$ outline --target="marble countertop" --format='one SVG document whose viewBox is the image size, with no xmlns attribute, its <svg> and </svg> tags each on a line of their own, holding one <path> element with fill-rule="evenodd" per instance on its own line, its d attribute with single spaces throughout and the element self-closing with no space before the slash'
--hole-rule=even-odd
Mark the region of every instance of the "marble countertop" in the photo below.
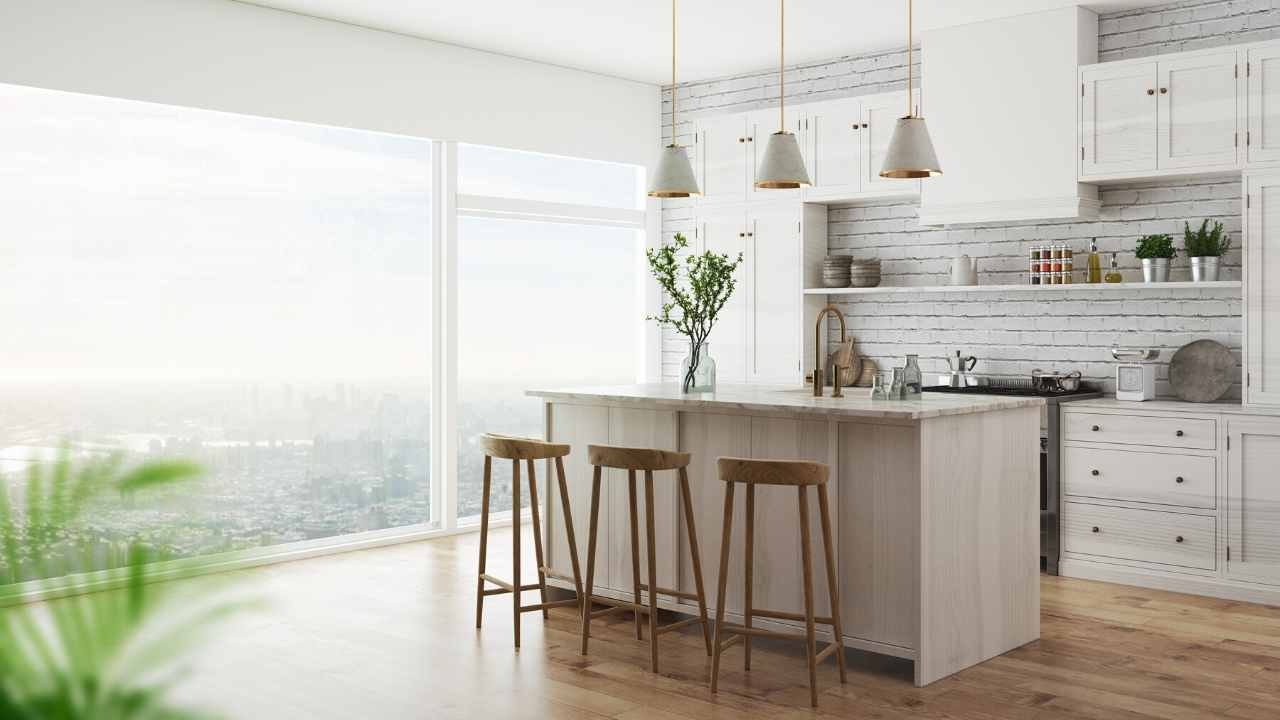
<svg viewBox="0 0 1280 720">
<path fill-rule="evenodd" d="M 1045 405 L 1041 398 L 926 393 L 913 400 L 871 400 L 867 388 L 846 389 L 844 398 L 831 398 L 829 387 L 824 397 L 814 397 L 810 386 L 720 385 L 714 393 L 683 394 L 676 383 L 534 389 L 525 392 L 528 396 L 567 401 L 596 401 L 641 407 L 659 407 L 677 410 L 737 410 L 761 412 L 780 412 L 828 417 L 875 418 L 914 420 Z"/>
</svg>

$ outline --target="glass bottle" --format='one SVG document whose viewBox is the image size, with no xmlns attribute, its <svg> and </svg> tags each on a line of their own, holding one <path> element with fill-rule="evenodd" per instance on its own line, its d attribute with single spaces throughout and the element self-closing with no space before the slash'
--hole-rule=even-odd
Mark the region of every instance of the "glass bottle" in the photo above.
<svg viewBox="0 0 1280 720">
<path fill-rule="evenodd" d="M 918 364 L 918 356 L 914 354 L 910 354 L 906 356 L 906 364 L 904 368 L 903 387 L 903 397 L 915 397 L 921 395 L 923 384 L 923 380 L 921 371 Z"/>
<path fill-rule="evenodd" d="M 682 360 L 681 366 L 682 392 L 689 393 L 714 392 L 716 383 L 716 367 L 714 359 L 709 355 L 709 342 L 704 342 L 695 350 L 691 341 L 690 352 Z"/>
<path fill-rule="evenodd" d="M 1101 259 L 1097 249 L 1096 237 L 1091 240 L 1089 252 L 1087 260 L 1088 283 L 1094 284 L 1102 282 Z"/>
<path fill-rule="evenodd" d="M 1113 252 L 1111 255 L 1110 270 L 1105 276 L 1105 283 L 1121 283 L 1123 279 L 1121 274 L 1118 269 L 1117 254 Z"/>
</svg>

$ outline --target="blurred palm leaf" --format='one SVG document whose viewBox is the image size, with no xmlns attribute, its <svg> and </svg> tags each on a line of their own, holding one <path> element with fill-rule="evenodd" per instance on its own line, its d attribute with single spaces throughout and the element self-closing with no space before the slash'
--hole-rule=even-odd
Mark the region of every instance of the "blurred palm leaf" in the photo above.
<svg viewBox="0 0 1280 720">
<path fill-rule="evenodd" d="M 95 572 L 92 583 L 115 589 L 72 596 L 40 605 L 21 605 L 0 609 L 0 718 L 19 720 L 172 720 L 207 717 L 200 713 L 170 705 L 166 698 L 180 667 L 176 661 L 217 621 L 243 607 L 244 603 L 221 600 L 190 583 L 149 583 L 156 554 L 135 540 L 129 544 L 124 565 Z M 21 513 L 10 501 L 8 489 L 0 483 L 0 591 L 23 580 L 24 558 L 33 566 L 47 589 L 74 593 L 86 589 L 88 579 L 58 577 L 69 571 L 64 553 L 53 552 L 94 498 L 110 491 L 131 495 L 173 486 L 200 474 L 198 465 L 172 461 L 150 462 L 126 470 L 119 456 L 91 460 L 74 467 L 66 450 L 51 467 L 33 466 L 27 476 Z M 87 549 L 76 570 L 96 569 Z"/>
</svg>

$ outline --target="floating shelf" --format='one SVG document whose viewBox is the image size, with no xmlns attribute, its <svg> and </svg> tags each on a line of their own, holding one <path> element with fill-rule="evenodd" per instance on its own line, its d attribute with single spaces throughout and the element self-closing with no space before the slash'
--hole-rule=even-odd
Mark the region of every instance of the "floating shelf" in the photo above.
<svg viewBox="0 0 1280 720">
<path fill-rule="evenodd" d="M 1132 282 L 1109 284 L 1032 285 L 1028 284 L 952 286 L 881 286 L 866 288 L 812 288 L 803 290 L 805 295 L 860 295 L 926 293 L 1030 293 L 1119 291 L 1146 292 L 1173 290 L 1193 290 L 1236 289 L 1242 288 L 1242 281 L 1193 282 L 1187 281 L 1155 283 Z"/>
</svg>

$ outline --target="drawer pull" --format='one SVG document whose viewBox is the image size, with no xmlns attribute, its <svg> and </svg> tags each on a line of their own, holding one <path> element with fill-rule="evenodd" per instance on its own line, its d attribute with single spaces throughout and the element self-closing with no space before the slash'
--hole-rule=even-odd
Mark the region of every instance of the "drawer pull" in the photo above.
<svg viewBox="0 0 1280 720">
<path fill-rule="evenodd" d="M 1097 526 L 1093 526 L 1092 528 L 1092 532 L 1095 533 L 1099 533 L 1101 529 Z"/>
<path fill-rule="evenodd" d="M 1091 425 L 1091 430 L 1095 432 L 1100 431 L 1100 426 L 1098 425 Z"/>
<path fill-rule="evenodd" d="M 1184 483 L 1184 479 L 1182 476 L 1178 476 L 1175 481 L 1176 483 L 1180 484 Z"/>
<path fill-rule="evenodd" d="M 1185 433 L 1181 430 L 1177 430 L 1175 434 L 1176 434 L 1177 437 L 1183 437 Z"/>
<path fill-rule="evenodd" d="M 1098 476 L 1100 475 L 1100 471 L 1094 468 L 1091 472 L 1092 476 Z"/>
<path fill-rule="evenodd" d="M 1177 536 L 1176 538 L 1176 542 L 1181 544 L 1184 540 L 1183 536 Z"/>
</svg>

